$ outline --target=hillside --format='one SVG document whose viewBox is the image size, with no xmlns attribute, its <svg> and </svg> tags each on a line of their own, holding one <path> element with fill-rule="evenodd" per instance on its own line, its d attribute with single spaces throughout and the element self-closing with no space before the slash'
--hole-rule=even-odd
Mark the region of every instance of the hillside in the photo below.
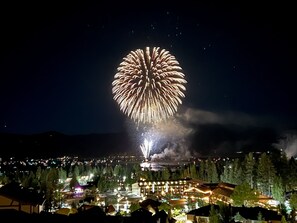
<svg viewBox="0 0 297 223">
<path fill-rule="evenodd" d="M 0 157 L 53 157 L 67 155 L 85 157 L 96 157 L 119 154 L 141 154 L 139 142 L 134 141 L 138 137 L 123 133 L 94 134 L 84 135 L 68 135 L 57 132 L 46 132 L 41 134 L 25 135 L 6 133 L 0 133 Z M 225 155 L 230 156 L 240 151 L 244 153 L 251 151 L 266 151 L 272 149 L 272 145 L 277 142 L 279 135 L 273 129 L 265 128 L 255 128 L 234 126 L 210 125 L 201 125 L 198 127 L 190 127 L 195 130 L 192 134 L 185 136 L 183 140 L 175 138 L 172 134 L 163 140 L 158 139 L 160 144 L 156 143 L 153 153 L 171 157 L 174 155 L 178 157 L 187 154 L 188 157 L 190 153 L 203 156 L 213 155 L 216 156 Z M 168 145 L 172 146 L 167 149 L 165 149 Z"/>
<path fill-rule="evenodd" d="M 56 132 L 46 132 L 44 133 L 29 135 L 12 134 L 8 133 L 0 133 L 0 149 L 1 147 L 0 157 L 12 157 L 10 156 L 19 157 L 53 157 L 66 155 L 86 157 L 99 157 L 114 154 L 133 153 L 137 152 L 133 147 L 126 134 L 122 133 L 99 134 L 81 135 L 67 135 Z"/>
</svg>

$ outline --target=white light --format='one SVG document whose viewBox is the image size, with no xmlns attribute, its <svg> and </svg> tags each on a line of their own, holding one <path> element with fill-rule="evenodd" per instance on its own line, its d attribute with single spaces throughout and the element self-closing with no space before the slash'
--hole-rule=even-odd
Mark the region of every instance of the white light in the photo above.
<svg viewBox="0 0 297 223">
<path fill-rule="evenodd" d="M 145 137 L 143 144 L 140 145 L 141 150 L 145 159 L 148 159 L 150 154 L 151 149 L 153 145 L 153 141 L 151 140 L 147 140 Z"/>
</svg>

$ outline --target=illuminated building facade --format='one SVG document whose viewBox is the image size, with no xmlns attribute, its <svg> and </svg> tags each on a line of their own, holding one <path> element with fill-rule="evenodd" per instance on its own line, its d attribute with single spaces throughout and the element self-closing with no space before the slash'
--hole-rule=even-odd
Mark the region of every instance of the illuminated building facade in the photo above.
<svg viewBox="0 0 297 223">
<path fill-rule="evenodd" d="M 150 194 L 152 194 L 164 196 L 167 194 L 176 195 L 180 195 L 184 194 L 184 191 L 190 189 L 188 188 L 196 187 L 200 186 L 202 183 L 202 181 L 195 180 L 187 178 L 186 179 L 170 180 L 162 180 L 150 181 L 143 179 L 139 179 L 141 180 L 137 183 L 140 189 L 140 193 L 142 196 L 146 196 Z"/>
</svg>

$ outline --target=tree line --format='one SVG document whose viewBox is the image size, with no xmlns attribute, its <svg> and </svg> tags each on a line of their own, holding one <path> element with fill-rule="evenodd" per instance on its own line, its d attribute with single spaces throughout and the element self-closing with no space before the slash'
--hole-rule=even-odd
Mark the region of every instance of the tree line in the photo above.
<svg viewBox="0 0 297 223">
<path fill-rule="evenodd" d="M 255 190 L 261 193 L 272 197 L 282 203 L 285 201 L 285 194 L 292 191 L 297 188 L 297 161 L 292 157 L 288 159 L 284 153 L 280 152 L 276 152 L 256 154 L 251 152 L 242 157 L 233 159 L 225 158 L 211 158 L 211 157 L 187 164 L 173 170 L 168 167 L 158 171 L 152 171 L 148 168 L 142 170 L 139 164 L 116 164 L 88 165 L 87 163 L 56 167 L 43 167 L 39 166 L 29 171 L 17 170 L 4 172 L 0 177 L 0 183 L 5 184 L 11 181 L 15 181 L 21 183 L 23 187 L 35 189 L 45 194 L 46 200 L 46 206 L 49 210 L 52 206 L 57 206 L 61 200 L 61 195 L 60 191 L 65 187 L 65 182 L 67 178 L 71 178 L 68 186 L 71 191 L 78 183 L 82 176 L 88 176 L 92 174 L 93 190 L 102 193 L 112 189 L 117 188 L 121 184 L 123 188 L 131 188 L 132 184 L 136 182 L 141 178 L 148 180 L 169 180 L 190 178 L 199 179 L 205 182 L 209 182 L 213 183 L 224 182 L 238 185 L 243 185 L 251 190 Z"/>
</svg>

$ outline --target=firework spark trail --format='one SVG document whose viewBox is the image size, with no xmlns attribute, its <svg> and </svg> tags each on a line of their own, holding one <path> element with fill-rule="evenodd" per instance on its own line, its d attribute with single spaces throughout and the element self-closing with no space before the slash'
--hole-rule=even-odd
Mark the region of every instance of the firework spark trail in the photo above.
<svg viewBox="0 0 297 223">
<path fill-rule="evenodd" d="M 177 110 L 179 104 L 183 104 L 181 98 L 185 97 L 184 93 L 186 89 L 184 85 L 188 82 L 183 78 L 185 77 L 177 60 L 167 51 L 158 47 L 150 48 L 146 46 L 145 50 L 138 49 L 129 53 L 120 64 L 114 77 L 112 84 L 112 91 L 114 100 L 119 104 L 121 111 L 137 123 L 142 123 L 146 124 L 151 123 L 156 123 L 164 120 L 173 115 Z"/>
<path fill-rule="evenodd" d="M 145 137 L 143 144 L 140 145 L 141 150 L 145 159 L 147 160 L 149 157 L 151 149 L 153 145 L 153 141 L 151 140 L 147 140 Z"/>
</svg>

